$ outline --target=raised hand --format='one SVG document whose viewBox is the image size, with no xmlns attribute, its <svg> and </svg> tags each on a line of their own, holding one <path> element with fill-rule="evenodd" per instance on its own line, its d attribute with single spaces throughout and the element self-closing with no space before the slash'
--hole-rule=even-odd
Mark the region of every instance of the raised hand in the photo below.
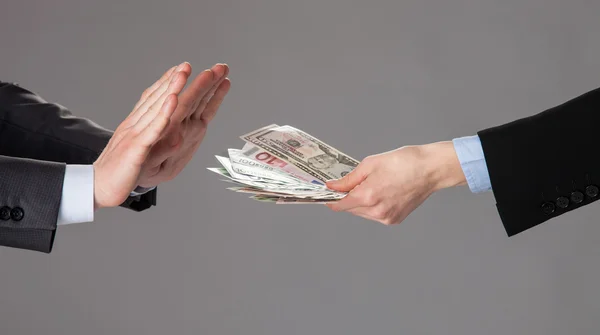
<svg viewBox="0 0 600 335">
<path fill-rule="evenodd" d="M 138 185 L 142 169 L 145 164 L 152 149 L 164 136 L 178 105 L 178 95 L 185 86 L 189 73 L 184 71 L 186 63 L 168 70 L 160 80 L 146 90 L 130 114 L 117 128 L 102 153 L 94 163 L 94 188 L 95 208 L 119 206 L 129 195 L 132 190 Z"/>
<path fill-rule="evenodd" d="M 215 64 L 212 68 L 202 71 L 179 96 L 179 103 L 173 115 L 165 136 L 152 149 L 143 167 L 138 186 L 151 187 L 172 179 L 179 174 L 192 158 L 202 141 L 206 133 L 208 125 L 217 112 L 230 87 L 230 82 L 228 78 L 229 68 L 226 64 Z M 190 64 L 184 63 L 181 71 L 189 75 L 192 70 Z M 158 88 L 161 84 L 155 84 Z"/>
</svg>

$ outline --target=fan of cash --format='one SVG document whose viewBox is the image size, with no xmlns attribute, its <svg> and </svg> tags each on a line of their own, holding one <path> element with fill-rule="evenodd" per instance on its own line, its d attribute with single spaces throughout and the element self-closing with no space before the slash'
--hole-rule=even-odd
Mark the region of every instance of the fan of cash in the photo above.
<svg viewBox="0 0 600 335">
<path fill-rule="evenodd" d="M 325 185 L 325 181 L 342 178 L 355 168 L 359 162 L 305 132 L 290 126 L 280 126 L 272 124 L 239 137 L 247 143 L 242 149 L 228 149 L 226 153 L 215 156 L 222 167 L 207 169 L 224 177 L 223 181 L 235 184 L 227 189 L 235 192 L 252 194 L 251 199 L 279 204 L 319 204 L 336 202 L 343 198 L 347 193 L 330 190 Z"/>
</svg>

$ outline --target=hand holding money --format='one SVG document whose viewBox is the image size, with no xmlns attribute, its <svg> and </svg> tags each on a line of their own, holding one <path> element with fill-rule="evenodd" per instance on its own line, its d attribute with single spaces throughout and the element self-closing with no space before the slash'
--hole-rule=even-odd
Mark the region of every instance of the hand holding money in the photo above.
<svg viewBox="0 0 600 335">
<path fill-rule="evenodd" d="M 388 225 L 400 223 L 432 194 L 441 189 L 466 184 L 465 178 L 453 146 L 452 142 L 440 142 L 426 145 L 405 147 L 381 154 L 368 157 L 361 162 L 357 168 L 340 180 L 331 181 L 327 183 L 328 188 L 341 192 L 349 192 L 348 196 L 334 204 L 327 204 L 331 209 L 337 211 L 345 211 L 361 217 Z"/>
<path fill-rule="evenodd" d="M 333 203 L 345 197 L 348 193 L 330 190 L 324 185 L 327 181 L 341 178 L 349 174 L 358 165 L 358 161 L 312 136 L 300 130 L 290 126 L 280 126 L 273 124 L 241 136 L 247 143 L 241 150 L 229 149 L 226 154 L 215 156 L 223 168 L 209 168 L 209 170 L 223 176 L 225 180 L 236 185 L 227 189 L 237 192 L 253 194 L 252 199 L 264 202 L 273 202 L 279 204 L 314 204 Z"/>
</svg>

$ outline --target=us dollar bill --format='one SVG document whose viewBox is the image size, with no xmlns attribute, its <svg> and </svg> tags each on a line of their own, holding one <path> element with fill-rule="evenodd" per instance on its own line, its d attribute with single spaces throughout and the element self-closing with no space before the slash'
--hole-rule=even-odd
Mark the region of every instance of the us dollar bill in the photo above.
<svg viewBox="0 0 600 335">
<path fill-rule="evenodd" d="M 283 161 L 294 165 L 305 173 L 322 182 L 325 182 L 329 180 L 342 178 L 358 166 L 359 161 L 330 146 L 305 132 L 290 126 L 269 125 L 242 136 L 241 139 L 253 145 L 262 149 L 268 153 Z"/>
</svg>

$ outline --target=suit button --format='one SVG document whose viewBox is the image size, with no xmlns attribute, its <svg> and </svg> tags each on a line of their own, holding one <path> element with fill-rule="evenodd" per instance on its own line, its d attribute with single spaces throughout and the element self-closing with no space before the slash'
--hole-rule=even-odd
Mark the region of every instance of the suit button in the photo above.
<svg viewBox="0 0 600 335">
<path fill-rule="evenodd" d="M 569 199 L 565 197 L 561 196 L 556 199 L 556 206 L 563 209 L 567 208 L 569 205 Z"/>
<path fill-rule="evenodd" d="M 598 187 L 594 185 L 589 185 L 591 186 L 587 186 L 585 191 L 588 196 L 592 198 L 593 198 L 597 197 L 600 191 Z"/>
<path fill-rule="evenodd" d="M 0 220 L 6 221 L 10 219 L 10 214 L 11 210 L 10 207 L 5 206 L 1 208 L 0 209 Z"/>
<path fill-rule="evenodd" d="M 583 193 L 578 191 L 573 191 L 570 196 L 570 200 L 574 203 L 577 204 L 581 203 L 584 199 L 584 195 Z"/>
<path fill-rule="evenodd" d="M 10 217 L 15 221 L 20 221 L 24 217 L 24 213 L 23 209 L 19 207 L 14 207 L 10 212 Z"/>
<path fill-rule="evenodd" d="M 555 209 L 555 205 L 554 204 L 550 202 L 543 203 L 541 207 L 544 214 L 549 215 L 553 213 L 554 213 Z"/>
</svg>

